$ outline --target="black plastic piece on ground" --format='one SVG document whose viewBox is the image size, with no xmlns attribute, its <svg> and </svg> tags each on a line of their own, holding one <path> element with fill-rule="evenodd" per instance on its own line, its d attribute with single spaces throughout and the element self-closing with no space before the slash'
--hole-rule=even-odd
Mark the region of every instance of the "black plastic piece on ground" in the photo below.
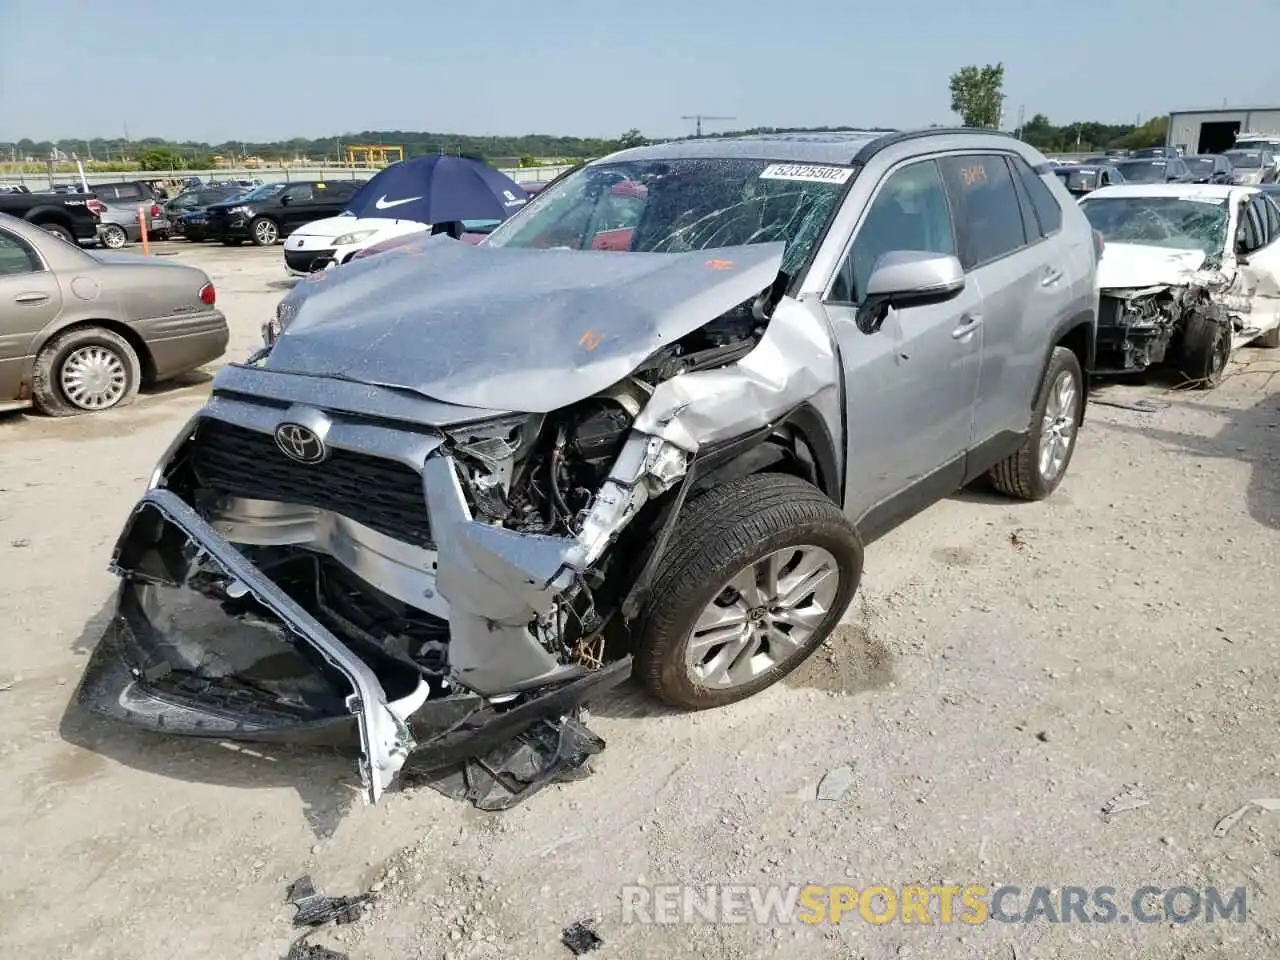
<svg viewBox="0 0 1280 960">
<path fill-rule="evenodd" d="M 467 759 L 463 764 L 424 781 L 426 785 L 453 799 L 470 801 L 477 809 L 489 812 L 503 811 L 513 807 L 549 784 L 583 779 L 592 772 L 586 765 L 589 758 L 605 749 L 605 742 L 576 720 L 564 716 L 558 720 L 542 719 L 513 739 L 482 756 Z"/>
<path fill-rule="evenodd" d="M 576 956 L 581 956 L 594 950 L 605 942 L 592 928 L 593 920 L 585 920 L 577 922 L 562 931 L 562 942 Z"/>
<path fill-rule="evenodd" d="M 335 951 L 319 945 L 307 944 L 305 935 L 293 943 L 284 960 L 349 960 L 348 954 Z"/>
<path fill-rule="evenodd" d="M 318 894 L 309 876 L 303 876 L 289 886 L 286 901 L 297 908 L 293 921 L 295 926 L 318 926 L 331 921 L 341 924 L 353 922 L 362 915 L 364 903 L 372 899 L 372 895 L 367 894 L 351 897 L 326 897 Z"/>
</svg>

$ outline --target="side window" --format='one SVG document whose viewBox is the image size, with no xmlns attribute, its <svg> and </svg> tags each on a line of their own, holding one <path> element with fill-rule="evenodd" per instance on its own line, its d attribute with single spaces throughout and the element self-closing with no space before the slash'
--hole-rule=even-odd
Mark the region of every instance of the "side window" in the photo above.
<svg viewBox="0 0 1280 960">
<path fill-rule="evenodd" d="M 30 246 L 16 236 L 0 230 L 0 277 L 16 276 L 41 271 L 43 268 L 40 260 Z"/>
<path fill-rule="evenodd" d="M 1047 236 L 1057 232 L 1062 227 L 1062 210 L 1054 194 L 1035 170 L 1019 157 L 1010 157 L 1009 161 L 1026 191 L 1030 199 L 1041 234 Z M 1100 175 L 1100 183 L 1105 186 L 1112 182 L 1110 172 L 1104 168 Z"/>
<path fill-rule="evenodd" d="M 1236 233 L 1237 248 L 1239 252 L 1248 253 L 1258 249 L 1264 245 L 1265 231 L 1265 224 L 1259 220 L 1257 206 L 1253 201 L 1241 205 Z"/>
<path fill-rule="evenodd" d="M 1280 239 L 1280 208 L 1272 198 L 1264 198 L 1264 203 L 1266 210 L 1268 229 L 1268 233 L 1273 243 Z"/>
<path fill-rule="evenodd" d="M 129 184 L 122 184 L 115 188 L 116 197 L 123 201 L 140 201 L 144 198 L 141 190 L 137 185 Z"/>
<path fill-rule="evenodd" d="M 290 187 L 285 190 L 281 196 L 289 198 L 289 202 L 294 203 L 310 201 L 313 197 L 313 191 L 310 184 L 304 184 Z"/>
<path fill-rule="evenodd" d="M 950 198 L 960 243 L 960 259 L 966 270 L 981 266 L 1021 249 L 1027 242 L 1018 196 L 1004 158 L 996 155 L 963 155 L 942 158 L 939 162 Z"/>
<path fill-rule="evenodd" d="M 91 185 L 90 189 L 102 202 L 110 203 L 117 200 L 117 192 L 115 187 L 109 186 L 97 186 Z"/>
<path fill-rule="evenodd" d="M 1265 246 L 1277 238 L 1271 231 L 1267 209 L 1269 205 L 1264 195 L 1258 194 L 1253 197 L 1250 204 L 1251 212 L 1251 219 L 1256 220 L 1259 240 L 1258 247 Z"/>
<path fill-rule="evenodd" d="M 918 251 L 955 255 L 956 247 L 947 197 L 937 165 L 933 160 L 910 164 L 895 171 L 882 183 L 856 233 L 850 253 L 837 275 L 831 291 L 832 302 L 859 303 L 863 299 L 867 281 L 880 257 L 891 251 Z"/>
</svg>

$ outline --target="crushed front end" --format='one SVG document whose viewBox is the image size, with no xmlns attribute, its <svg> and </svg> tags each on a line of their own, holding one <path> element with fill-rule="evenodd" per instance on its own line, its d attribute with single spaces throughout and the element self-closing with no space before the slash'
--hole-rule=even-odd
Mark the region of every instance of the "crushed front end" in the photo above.
<svg viewBox="0 0 1280 960">
<path fill-rule="evenodd" d="M 794 300 L 778 304 L 780 247 L 737 256 L 745 274 L 700 299 L 698 317 L 622 364 L 608 360 L 609 330 L 588 330 L 570 342 L 575 355 L 605 358 L 606 369 L 579 369 L 580 398 L 562 375 L 516 413 L 525 384 L 544 384 L 537 373 L 487 372 L 490 384 L 511 378 L 503 403 L 488 407 L 438 399 L 455 381 L 433 391 L 302 368 L 307 328 L 271 332 L 268 347 L 250 362 L 221 369 L 209 400 L 166 451 L 117 547 L 113 566 L 122 579 L 117 612 L 81 684 L 80 701 L 97 712 L 160 731 L 231 739 L 316 740 L 342 733 L 359 739 L 367 797 L 374 801 L 402 770 L 488 809 L 501 809 L 549 782 L 574 775 L 603 744 L 575 720 L 580 704 L 630 675 L 630 655 L 611 640 L 642 583 L 654 541 L 663 539 L 707 446 L 766 429 L 795 404 L 835 390 L 833 346 L 822 320 Z M 475 396 L 474 380 L 461 375 L 455 391 Z M 388 365 L 411 349 L 388 344 Z M 493 365 L 492 353 L 477 353 L 473 364 Z M 440 368 L 464 374 L 462 358 Z"/>
</svg>

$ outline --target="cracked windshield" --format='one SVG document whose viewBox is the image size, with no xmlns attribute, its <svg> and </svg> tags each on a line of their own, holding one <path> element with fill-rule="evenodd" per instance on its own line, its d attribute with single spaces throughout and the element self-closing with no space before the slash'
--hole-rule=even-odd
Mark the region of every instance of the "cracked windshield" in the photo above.
<svg viewBox="0 0 1280 960">
<path fill-rule="evenodd" d="M 1224 250 L 1228 219 L 1226 199 L 1161 197 L 1111 197 L 1090 199 L 1081 203 L 1081 207 L 1092 226 L 1101 233 L 1107 243 L 1130 243 L 1189 250 L 1200 250 L 1210 257 L 1221 258 Z"/>
<path fill-rule="evenodd" d="M 849 167 L 822 167 L 829 179 L 823 183 L 792 179 L 787 165 L 747 159 L 689 159 L 657 162 L 605 163 L 576 172 L 535 200 L 524 215 L 495 230 L 488 241 L 491 246 L 669 253 L 784 241 L 787 245 L 782 269 L 788 272 L 803 263 L 834 209 L 853 170 Z"/>
</svg>

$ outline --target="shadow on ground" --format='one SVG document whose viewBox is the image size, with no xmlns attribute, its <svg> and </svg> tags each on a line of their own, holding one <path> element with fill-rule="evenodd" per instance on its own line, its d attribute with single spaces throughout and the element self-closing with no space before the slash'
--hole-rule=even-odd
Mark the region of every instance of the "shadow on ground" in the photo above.
<svg viewBox="0 0 1280 960">
<path fill-rule="evenodd" d="M 1228 423 L 1212 438 L 1154 427 L 1117 423 L 1104 424 L 1100 429 L 1148 437 L 1195 457 L 1236 460 L 1250 465 L 1251 471 L 1246 494 L 1247 509 L 1251 517 L 1264 526 L 1280 531 L 1280 393 L 1271 393 L 1261 397 L 1254 405 L 1244 408 L 1222 407 L 1207 403 L 1174 400 L 1173 404 L 1185 404 L 1199 411 L 1219 414 Z"/>
</svg>

